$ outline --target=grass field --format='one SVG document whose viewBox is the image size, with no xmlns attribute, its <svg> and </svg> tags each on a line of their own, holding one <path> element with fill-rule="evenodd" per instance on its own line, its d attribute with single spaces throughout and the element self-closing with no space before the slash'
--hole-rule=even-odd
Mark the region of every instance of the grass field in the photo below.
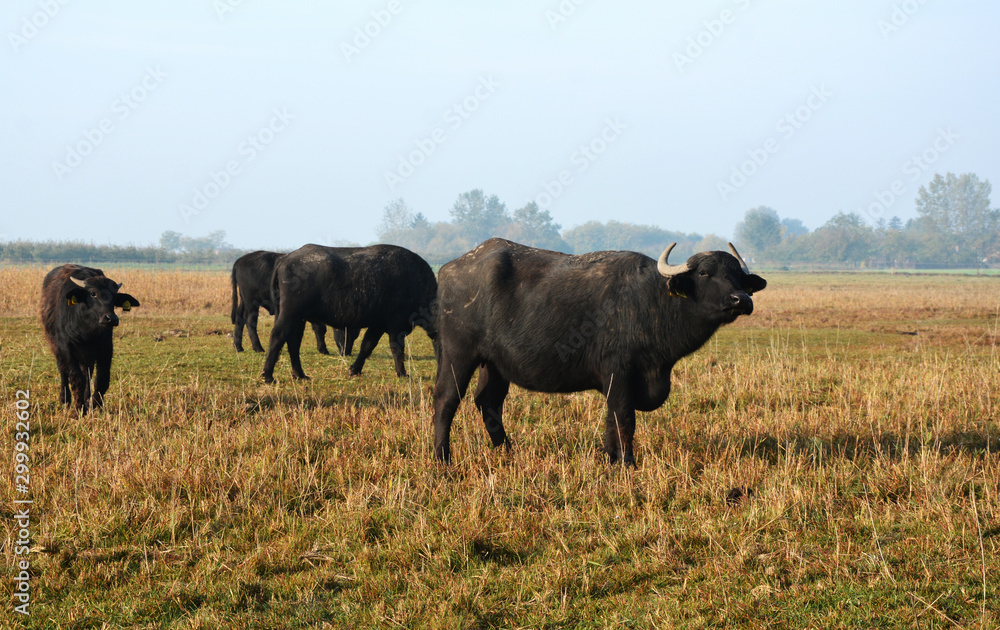
<svg viewBox="0 0 1000 630">
<path fill-rule="evenodd" d="M 770 287 L 755 296 L 756 312 L 722 331 L 674 370 L 673 395 L 661 410 L 638 415 L 635 471 L 609 466 L 602 460 L 603 400 L 598 394 L 544 395 L 513 389 L 506 408 L 512 452 L 494 451 L 470 400 L 462 403 L 453 433 L 453 466 L 432 460 L 431 395 L 435 366 L 430 342 L 421 330 L 410 336 L 410 379 L 396 379 L 384 339 L 359 378 L 348 378 L 348 360 L 317 355 L 308 329 L 302 355 L 309 382 L 291 382 L 285 355 L 271 387 L 259 381 L 263 356 L 231 349 L 228 276 L 221 272 L 104 268 L 143 304 L 122 317 L 106 410 L 82 418 L 57 406 L 58 375 L 36 317 L 43 268 L 0 269 L 0 389 L 5 417 L 1 512 L 6 529 L 3 628 L 360 628 L 859 627 L 984 628 L 1000 626 L 1000 353 L 1000 279 L 954 276 L 766 274 Z M 30 615 L 15 613 L 18 494 L 14 473 L 16 390 L 30 391 Z M 726 499 L 734 487 L 753 491 L 733 506 Z"/>
</svg>

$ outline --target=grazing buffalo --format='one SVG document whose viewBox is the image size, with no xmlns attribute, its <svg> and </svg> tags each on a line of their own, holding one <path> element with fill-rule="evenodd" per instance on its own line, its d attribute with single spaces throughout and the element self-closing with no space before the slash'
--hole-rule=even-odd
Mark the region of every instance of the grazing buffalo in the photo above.
<svg viewBox="0 0 1000 630">
<path fill-rule="evenodd" d="M 273 316 L 274 308 L 270 291 L 272 274 L 275 262 L 285 254 L 267 251 L 256 251 L 244 255 L 235 261 L 231 274 L 232 296 L 231 321 L 234 325 L 233 342 L 238 353 L 243 351 L 243 331 L 245 325 L 254 352 L 264 352 L 257 333 L 257 327 L 259 308 L 263 307 Z M 334 329 L 334 338 L 340 354 L 348 356 L 352 353 L 353 345 L 360 331 L 356 329 L 348 330 Z M 313 321 L 312 326 L 316 339 L 318 353 L 329 354 L 325 341 L 326 325 Z"/>
<path fill-rule="evenodd" d="M 85 412 L 90 408 L 100 408 L 110 384 L 110 370 L 113 354 L 113 341 L 112 330 L 120 321 L 114 310 L 117 306 L 126 312 L 141 303 L 129 294 L 119 292 L 121 285 L 107 278 L 101 270 L 67 263 L 52 270 L 43 279 L 41 309 L 41 319 L 46 336 L 56 360 L 61 379 L 60 402 L 69 405 L 74 399 L 76 409 Z M 96 367 L 96 375 L 92 390 L 90 382 Z"/>
<path fill-rule="evenodd" d="M 502 421 L 502 407 L 511 382 L 532 391 L 553 392 L 599 391 L 608 399 L 604 448 L 612 461 L 634 466 L 633 443 L 636 410 L 649 411 L 659 408 L 669 396 L 671 369 L 677 361 L 701 347 L 719 327 L 753 311 L 752 293 L 765 289 L 766 281 L 750 272 L 736 250 L 698 253 L 679 266 L 667 263 L 672 244 L 657 261 L 639 253 L 622 251 L 596 252 L 577 256 L 536 249 L 501 239 L 491 239 L 461 257 L 444 265 L 439 272 L 438 309 L 438 368 L 434 396 L 435 455 L 440 461 L 450 461 L 450 428 L 458 406 L 477 367 L 480 371 L 475 400 L 494 446 L 510 445 Z"/>
<path fill-rule="evenodd" d="M 383 334 L 388 334 L 397 376 L 406 376 L 404 361 L 405 337 L 417 324 L 424 328 L 433 341 L 437 336 L 433 307 L 437 286 L 434 274 L 427 262 L 407 249 L 392 245 L 338 248 L 309 244 L 280 258 L 275 265 L 271 288 L 276 317 L 262 374 L 264 382 L 273 383 L 273 370 L 283 345 L 287 342 L 293 378 L 305 379 L 298 354 L 306 321 L 322 322 L 332 327 L 352 329 L 367 328 L 356 359 L 350 369 L 351 376 L 360 374 L 364 364 Z"/>
</svg>

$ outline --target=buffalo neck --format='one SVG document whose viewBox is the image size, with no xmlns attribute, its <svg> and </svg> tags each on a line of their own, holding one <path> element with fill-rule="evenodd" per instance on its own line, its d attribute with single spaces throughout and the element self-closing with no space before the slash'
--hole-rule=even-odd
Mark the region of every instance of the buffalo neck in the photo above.
<svg viewBox="0 0 1000 630">
<path fill-rule="evenodd" d="M 702 347 L 720 327 L 721 323 L 709 319 L 702 304 L 692 297 L 675 297 L 669 295 L 664 282 L 661 289 L 660 303 L 664 316 L 658 331 L 661 336 L 662 346 L 668 354 L 667 359 L 671 365 Z"/>
</svg>

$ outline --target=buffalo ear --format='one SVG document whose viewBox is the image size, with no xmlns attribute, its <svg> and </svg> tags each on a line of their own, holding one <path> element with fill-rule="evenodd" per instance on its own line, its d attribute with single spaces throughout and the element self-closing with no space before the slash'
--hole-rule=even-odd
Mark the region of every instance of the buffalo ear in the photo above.
<svg viewBox="0 0 1000 630">
<path fill-rule="evenodd" d="M 129 311 L 132 307 L 141 306 L 138 300 L 129 294 L 125 293 L 116 293 L 114 300 L 114 306 L 121 307 L 123 311 Z"/>
<path fill-rule="evenodd" d="M 744 278 L 744 286 L 746 291 L 750 294 L 763 290 L 767 285 L 766 280 L 759 276 L 751 273 Z"/>
<path fill-rule="evenodd" d="M 85 302 L 89 295 L 88 291 L 82 288 L 74 287 L 67 294 L 67 304 L 71 307 L 83 302 Z"/>
<path fill-rule="evenodd" d="M 686 273 L 670 277 L 667 281 L 667 287 L 671 297 L 684 298 L 688 298 L 694 294 L 694 284 L 689 274 Z"/>
</svg>

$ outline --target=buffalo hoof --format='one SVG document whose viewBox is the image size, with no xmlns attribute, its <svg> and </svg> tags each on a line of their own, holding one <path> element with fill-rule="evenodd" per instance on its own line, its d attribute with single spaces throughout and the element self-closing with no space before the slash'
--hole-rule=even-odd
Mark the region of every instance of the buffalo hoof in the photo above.
<svg viewBox="0 0 1000 630">
<path fill-rule="evenodd" d="M 272 375 L 265 374 L 261 374 L 262 378 L 265 384 L 274 384 L 275 380 Z"/>
<path fill-rule="evenodd" d="M 331 354 L 328 349 L 324 348 L 317 350 L 319 354 L 324 355 L 329 355 Z"/>
<path fill-rule="evenodd" d="M 730 506 L 738 506 L 755 497 L 755 493 L 753 489 L 745 487 L 737 487 L 730 490 L 726 498 L 726 504 Z"/>
<path fill-rule="evenodd" d="M 253 348 L 253 351 L 257 353 L 263 353 L 266 351 L 261 347 L 259 348 Z"/>
<path fill-rule="evenodd" d="M 239 352 L 244 352 L 244 348 L 240 346 L 235 346 L 235 348 L 236 352 L 241 353 Z"/>
<path fill-rule="evenodd" d="M 293 374 L 292 376 L 293 380 L 307 381 L 312 379 L 304 374 L 300 375 L 297 375 Z"/>
</svg>

